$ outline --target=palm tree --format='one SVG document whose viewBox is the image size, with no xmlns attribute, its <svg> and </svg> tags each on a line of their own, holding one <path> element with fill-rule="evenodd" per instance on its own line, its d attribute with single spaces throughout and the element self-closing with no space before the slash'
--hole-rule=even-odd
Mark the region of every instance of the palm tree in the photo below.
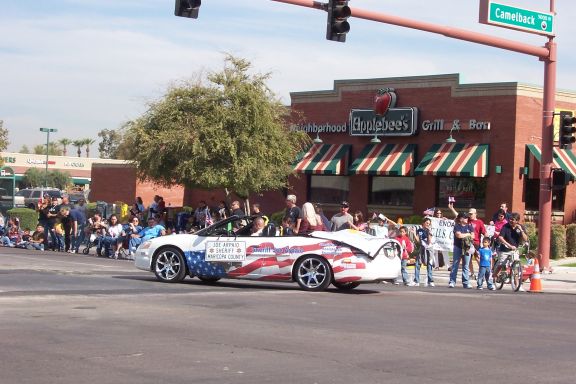
<svg viewBox="0 0 576 384">
<path fill-rule="evenodd" d="M 84 140 L 74 140 L 72 143 L 73 146 L 77 148 L 77 151 L 78 157 L 81 157 L 81 148 L 84 144 Z"/>
<path fill-rule="evenodd" d="M 59 140 L 60 145 L 62 145 L 63 151 L 63 156 L 67 156 L 67 146 L 73 143 L 72 142 L 70 139 L 66 138 L 63 138 Z"/>
<path fill-rule="evenodd" d="M 90 147 L 90 145 L 94 144 L 96 141 L 96 140 L 89 138 L 87 138 L 83 140 L 84 144 L 86 147 L 86 157 L 89 157 Z"/>
</svg>

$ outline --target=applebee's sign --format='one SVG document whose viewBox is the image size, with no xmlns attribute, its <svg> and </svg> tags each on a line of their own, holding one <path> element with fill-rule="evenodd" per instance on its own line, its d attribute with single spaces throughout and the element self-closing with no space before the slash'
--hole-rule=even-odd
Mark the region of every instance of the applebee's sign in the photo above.
<svg viewBox="0 0 576 384">
<path fill-rule="evenodd" d="M 395 108 L 397 96 L 393 88 L 385 88 L 378 91 L 375 97 L 373 110 L 365 109 L 353 109 L 350 113 L 350 136 L 411 136 L 417 134 L 417 125 L 418 109 L 415 107 L 409 107 Z"/>
</svg>

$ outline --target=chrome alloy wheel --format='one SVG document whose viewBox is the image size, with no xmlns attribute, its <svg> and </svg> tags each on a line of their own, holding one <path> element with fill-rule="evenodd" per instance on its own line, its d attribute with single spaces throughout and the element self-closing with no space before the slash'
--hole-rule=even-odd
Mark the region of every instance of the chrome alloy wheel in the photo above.
<svg viewBox="0 0 576 384">
<path fill-rule="evenodd" d="M 308 256 L 300 261 L 297 267 L 296 276 L 297 283 L 305 290 L 323 290 L 330 284 L 332 279 L 330 267 L 325 259 L 315 256 Z"/>
<path fill-rule="evenodd" d="M 154 272 L 158 279 L 164 282 L 178 282 L 184 279 L 186 270 L 183 256 L 180 251 L 173 248 L 166 248 L 161 251 L 155 259 L 154 268 Z"/>
</svg>

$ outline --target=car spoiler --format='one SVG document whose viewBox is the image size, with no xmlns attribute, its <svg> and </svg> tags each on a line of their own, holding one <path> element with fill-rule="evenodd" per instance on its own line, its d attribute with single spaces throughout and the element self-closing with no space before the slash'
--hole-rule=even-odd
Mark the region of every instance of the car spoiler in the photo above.
<svg viewBox="0 0 576 384">
<path fill-rule="evenodd" d="M 312 232 L 309 236 L 321 239 L 337 241 L 355 248 L 365 253 L 372 258 L 379 254 L 382 249 L 386 247 L 393 248 L 397 248 L 398 252 L 401 252 L 401 246 L 399 242 L 393 239 L 375 237 L 364 232 L 348 229 L 334 232 L 316 231 Z M 402 256 L 399 253 L 398 256 Z"/>
</svg>

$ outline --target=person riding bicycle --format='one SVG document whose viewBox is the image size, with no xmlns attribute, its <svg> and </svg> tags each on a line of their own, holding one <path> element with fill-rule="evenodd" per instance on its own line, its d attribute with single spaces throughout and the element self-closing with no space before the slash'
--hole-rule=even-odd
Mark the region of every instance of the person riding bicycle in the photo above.
<svg viewBox="0 0 576 384">
<path fill-rule="evenodd" d="M 508 223 L 503 226 L 498 237 L 500 244 L 498 252 L 498 259 L 493 276 L 496 277 L 502 268 L 510 258 L 513 258 L 515 251 L 524 243 L 528 240 L 526 229 L 520 222 L 520 215 L 516 212 L 512 212 Z"/>
</svg>

